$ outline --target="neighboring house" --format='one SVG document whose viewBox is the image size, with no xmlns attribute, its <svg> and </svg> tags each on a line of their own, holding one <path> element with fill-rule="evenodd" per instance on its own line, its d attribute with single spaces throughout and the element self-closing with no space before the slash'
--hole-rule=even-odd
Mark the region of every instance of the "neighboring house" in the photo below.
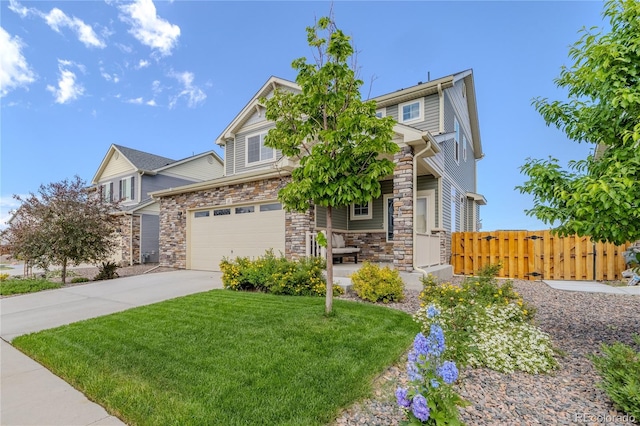
<svg viewBox="0 0 640 426">
<path fill-rule="evenodd" d="M 124 265 L 159 262 L 159 202 L 149 197 L 150 192 L 214 179 L 223 175 L 223 161 L 214 151 L 208 151 L 179 161 L 114 144 L 109 149 L 91 182 L 104 198 L 111 201 L 120 200 L 120 209 L 116 214 L 121 216 L 120 225 L 117 229 L 119 244 L 112 260 Z"/>
<path fill-rule="evenodd" d="M 347 245 L 361 247 L 360 260 L 392 262 L 399 271 L 432 268 L 449 270 L 451 232 L 480 230 L 479 206 L 487 203 L 476 187 L 476 161 L 483 158 L 476 104 L 473 74 L 468 70 L 375 98 L 380 116 L 392 116 L 396 121 L 393 139 L 401 149 L 393 158 L 396 166 L 394 174 L 381 181 L 382 196 L 366 204 L 334 209 L 333 230 L 345 235 Z M 285 212 L 277 199 L 278 190 L 288 183 L 294 163 L 273 149 L 264 146 L 264 138 L 273 123 L 264 118 L 265 109 L 259 99 L 270 96 L 276 86 L 285 90 L 300 91 L 295 83 L 272 76 L 215 141 L 224 149 L 224 176 L 217 179 L 153 193 L 153 199 L 160 199 L 161 251 L 160 261 L 162 265 L 189 269 L 218 270 L 221 257 L 258 256 L 270 248 L 291 258 L 299 258 L 311 254 L 315 233 L 325 228 L 325 208 L 317 207 L 303 213 Z"/>
</svg>

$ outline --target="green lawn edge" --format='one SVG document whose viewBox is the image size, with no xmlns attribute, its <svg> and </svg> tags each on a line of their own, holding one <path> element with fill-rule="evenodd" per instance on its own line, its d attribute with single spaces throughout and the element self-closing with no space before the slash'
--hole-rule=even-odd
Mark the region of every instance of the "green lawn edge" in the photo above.
<svg viewBox="0 0 640 426">
<path fill-rule="evenodd" d="M 167 301 L 16 338 L 13 344 L 130 425 L 181 424 L 219 424 L 232 425 L 255 424 L 317 425 L 332 422 L 341 410 L 370 395 L 374 378 L 400 359 L 420 328 L 407 313 L 383 307 L 342 300 L 334 300 L 334 315 L 324 316 L 324 298 L 285 296 L 215 290 Z"/>
</svg>

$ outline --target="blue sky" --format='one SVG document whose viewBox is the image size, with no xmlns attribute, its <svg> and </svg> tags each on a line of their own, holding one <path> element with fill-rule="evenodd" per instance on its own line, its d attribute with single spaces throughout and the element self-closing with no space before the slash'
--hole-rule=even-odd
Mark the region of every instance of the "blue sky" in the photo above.
<svg viewBox="0 0 640 426">
<path fill-rule="evenodd" d="M 222 154 L 213 141 L 271 75 L 293 80 L 296 76 L 290 65 L 294 58 L 311 55 L 304 28 L 329 12 L 332 3 L 316 2 L 120 1 L 0 1 L 0 163 L 0 221 L 5 222 L 8 210 L 15 207 L 10 195 L 36 191 L 38 186 L 78 175 L 89 183 L 112 142 L 178 160 L 213 148 Z M 569 65 L 568 49 L 578 38 L 581 27 L 603 26 L 602 2 L 363 2 L 336 2 L 332 5 L 338 27 L 354 38 L 365 97 L 379 95 L 427 81 L 471 68 L 474 72 L 484 158 L 478 162 L 478 190 L 489 202 L 481 211 L 483 230 L 510 229 L 544 229 L 548 227 L 523 213 L 533 201 L 513 188 L 525 180 L 518 170 L 527 157 L 544 158 L 552 155 L 564 162 L 585 157 L 592 147 L 568 141 L 558 129 L 548 128 L 530 103 L 535 96 L 562 99 L 565 95 L 552 83 L 563 64 Z"/>
</svg>

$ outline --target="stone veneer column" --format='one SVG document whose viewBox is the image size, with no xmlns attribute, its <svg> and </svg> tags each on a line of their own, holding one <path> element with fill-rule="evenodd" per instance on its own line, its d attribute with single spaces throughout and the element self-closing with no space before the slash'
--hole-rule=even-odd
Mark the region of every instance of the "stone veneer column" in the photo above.
<svg viewBox="0 0 640 426">
<path fill-rule="evenodd" d="M 394 156 L 395 168 L 393 178 L 394 210 L 394 243 L 393 248 L 394 258 L 393 263 L 396 270 L 409 272 L 413 270 L 413 160 L 413 149 L 409 146 L 404 146 Z"/>
<path fill-rule="evenodd" d="M 306 249 L 306 233 L 313 230 L 314 217 L 313 214 L 313 207 L 310 210 L 304 213 L 294 212 L 289 212 L 285 213 L 285 255 L 288 259 L 295 260 L 307 256 Z"/>
</svg>

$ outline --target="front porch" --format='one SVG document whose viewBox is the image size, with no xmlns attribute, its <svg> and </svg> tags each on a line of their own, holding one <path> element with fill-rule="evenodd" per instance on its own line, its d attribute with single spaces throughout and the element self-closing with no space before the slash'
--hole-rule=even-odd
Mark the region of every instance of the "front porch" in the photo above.
<svg viewBox="0 0 640 426">
<path fill-rule="evenodd" d="M 419 291 L 423 289 L 421 278 L 429 274 L 433 275 L 440 280 L 449 280 L 452 276 L 452 269 L 451 265 L 438 265 L 424 270 L 424 272 L 416 270 L 412 272 L 399 272 L 400 275 L 405 285 L 405 289 Z M 361 263 L 355 264 L 344 264 L 333 263 L 334 284 L 340 285 L 347 291 L 351 291 L 351 285 L 350 275 L 358 271 L 362 265 Z M 394 265 L 390 262 L 372 262 L 381 267 L 387 266 L 393 269 Z"/>
</svg>

